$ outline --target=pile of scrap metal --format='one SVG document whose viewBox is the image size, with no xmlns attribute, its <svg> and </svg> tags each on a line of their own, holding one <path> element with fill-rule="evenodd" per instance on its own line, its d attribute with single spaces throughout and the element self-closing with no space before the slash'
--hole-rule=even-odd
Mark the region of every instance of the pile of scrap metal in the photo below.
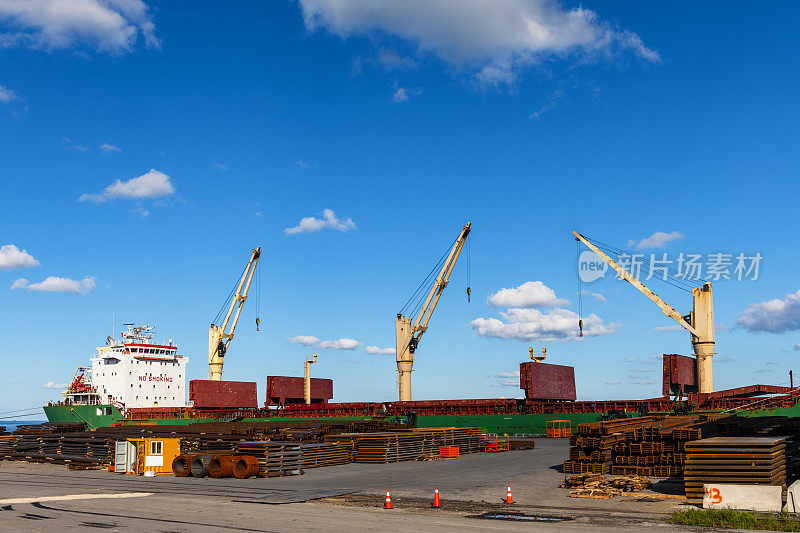
<svg viewBox="0 0 800 533">
<path fill-rule="evenodd" d="M 570 497 L 575 498 L 586 498 L 609 499 L 627 492 L 639 492 L 650 487 L 650 482 L 646 477 L 638 476 L 626 476 L 611 478 L 597 474 L 581 474 L 565 477 L 564 481 L 560 487 L 578 489 L 570 492 Z"/>
</svg>

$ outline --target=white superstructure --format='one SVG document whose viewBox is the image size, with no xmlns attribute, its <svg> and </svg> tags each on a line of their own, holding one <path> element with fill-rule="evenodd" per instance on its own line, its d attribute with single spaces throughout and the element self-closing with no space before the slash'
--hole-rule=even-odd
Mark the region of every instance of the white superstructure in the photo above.
<svg viewBox="0 0 800 533">
<path fill-rule="evenodd" d="M 182 407 L 186 405 L 186 365 L 189 357 L 178 355 L 177 348 L 171 340 L 166 344 L 153 343 L 152 327 L 129 324 L 127 331 L 121 334 L 121 341 L 108 337 L 106 345 L 97 348 L 98 354 L 91 358 L 91 367 L 79 367 L 68 390 L 64 392 L 65 403 L 75 405 L 112 404 L 122 409 L 149 407 Z"/>
</svg>

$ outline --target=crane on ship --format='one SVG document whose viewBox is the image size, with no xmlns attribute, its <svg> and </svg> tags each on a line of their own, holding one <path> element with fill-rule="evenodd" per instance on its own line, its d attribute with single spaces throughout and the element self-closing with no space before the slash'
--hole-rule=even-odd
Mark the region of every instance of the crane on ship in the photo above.
<svg viewBox="0 0 800 533">
<path fill-rule="evenodd" d="M 462 229 L 459 235 L 431 271 L 396 317 L 396 357 L 398 376 L 399 401 L 411 401 L 411 373 L 413 369 L 414 355 L 422 336 L 426 331 L 431 317 L 444 290 L 448 285 L 450 276 L 459 257 L 466 240 L 471 230 L 471 223 L 467 223 Z M 468 298 L 472 291 L 468 286 L 467 292 Z M 433 279 L 433 274 L 438 270 L 438 275 Z M 408 312 L 409 316 L 405 316 L 404 312 Z"/>
<path fill-rule="evenodd" d="M 631 273 L 615 261 L 588 238 L 583 235 L 573 231 L 576 239 L 584 244 L 616 271 L 621 279 L 627 281 L 635 287 L 658 306 L 665 315 L 673 319 L 691 334 L 691 340 L 697 363 L 697 378 L 699 393 L 706 393 L 714 392 L 713 377 L 713 358 L 715 347 L 715 341 L 713 311 L 713 299 L 711 283 L 705 283 L 699 287 L 691 288 L 693 299 L 693 311 L 688 315 L 684 316 L 647 287 Z"/>
<path fill-rule="evenodd" d="M 209 380 L 221 381 L 222 377 L 224 358 L 231 342 L 244 304 L 247 299 L 248 293 L 257 267 L 261 252 L 260 246 L 253 250 L 248 263 L 243 272 L 234 293 L 233 289 L 209 328 Z M 219 321 L 228 302 L 230 302 L 224 319 L 220 325 L 215 324 Z M 256 318 L 256 326 L 259 327 L 259 318 Z"/>
</svg>

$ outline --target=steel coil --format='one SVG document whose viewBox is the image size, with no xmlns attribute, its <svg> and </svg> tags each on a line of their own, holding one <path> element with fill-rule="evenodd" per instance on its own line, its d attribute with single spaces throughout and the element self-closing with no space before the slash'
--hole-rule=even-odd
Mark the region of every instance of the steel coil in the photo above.
<svg viewBox="0 0 800 533">
<path fill-rule="evenodd" d="M 201 454 L 194 457 L 191 462 L 191 473 L 193 477 L 201 478 L 209 475 L 209 465 L 214 456 L 206 454 Z"/>
<path fill-rule="evenodd" d="M 253 456 L 238 456 L 234 466 L 234 470 L 233 472 L 235 477 L 241 479 L 252 477 L 258 474 L 260 466 L 258 459 Z"/>
</svg>

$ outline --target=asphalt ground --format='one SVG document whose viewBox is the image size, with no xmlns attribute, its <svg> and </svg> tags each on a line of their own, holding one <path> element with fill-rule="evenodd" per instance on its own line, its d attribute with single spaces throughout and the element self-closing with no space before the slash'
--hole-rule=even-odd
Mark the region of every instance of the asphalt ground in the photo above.
<svg viewBox="0 0 800 533">
<path fill-rule="evenodd" d="M 384 465 L 355 464 L 305 470 L 304 475 L 246 480 L 178 478 L 171 476 L 146 477 L 114 474 L 102 470 L 72 471 L 63 466 L 9 462 L 0 463 L 0 531 L 84 530 L 103 529 L 126 531 L 217 531 L 224 529 L 239 531 L 420 531 L 551 530 L 555 531 L 624 530 L 654 528 L 660 531 L 688 530 L 666 525 L 662 519 L 684 501 L 678 496 L 651 491 L 606 500 L 569 498 L 569 490 L 557 488 L 564 476 L 557 468 L 567 455 L 568 445 L 565 440 L 538 439 L 534 450 L 472 454 L 451 460 L 407 462 Z M 434 488 L 438 486 L 443 503 L 443 509 L 430 509 Z M 515 504 L 510 506 L 503 503 L 507 484 L 511 484 Z M 391 492 L 394 510 L 382 509 L 386 490 Z M 658 484 L 656 489 L 677 492 L 677 486 Z M 512 518 L 519 512 L 527 518 Z M 497 514 L 499 518 L 480 518 Z"/>
</svg>

